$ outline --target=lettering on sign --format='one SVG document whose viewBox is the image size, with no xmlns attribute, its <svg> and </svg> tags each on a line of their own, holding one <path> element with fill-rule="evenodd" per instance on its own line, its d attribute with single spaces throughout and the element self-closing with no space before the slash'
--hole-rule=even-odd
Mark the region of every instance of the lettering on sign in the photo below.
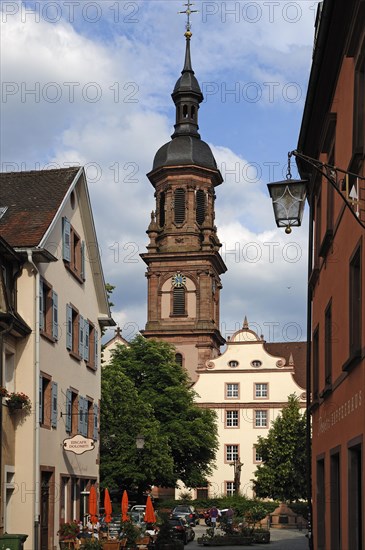
<svg viewBox="0 0 365 550">
<path fill-rule="evenodd" d="M 65 451 L 73 452 L 79 456 L 85 452 L 94 450 L 95 446 L 95 443 L 93 439 L 85 437 L 80 434 L 77 434 L 71 438 L 68 438 L 63 441 L 63 446 Z"/>
<path fill-rule="evenodd" d="M 318 424 L 318 436 L 328 431 L 335 425 L 346 417 L 350 415 L 360 407 L 362 406 L 362 391 L 360 390 L 334 409 L 331 413 L 319 417 Z"/>
</svg>

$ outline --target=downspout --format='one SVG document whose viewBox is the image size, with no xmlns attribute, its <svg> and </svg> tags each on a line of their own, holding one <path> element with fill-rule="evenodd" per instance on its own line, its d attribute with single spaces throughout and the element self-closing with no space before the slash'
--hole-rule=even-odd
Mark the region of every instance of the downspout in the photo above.
<svg viewBox="0 0 365 550">
<path fill-rule="evenodd" d="M 34 533 L 33 537 L 34 543 L 34 550 L 39 550 L 40 509 L 40 428 L 39 403 L 40 354 L 39 352 L 40 342 L 40 311 L 39 307 L 40 299 L 40 294 L 39 290 L 40 284 L 40 277 L 38 269 L 33 261 L 32 254 L 32 250 L 27 250 L 28 262 L 33 268 L 35 275 L 35 320 L 34 343 L 35 347 L 34 356 L 35 393 L 34 400 L 35 407 L 34 446 L 34 484 L 35 488 L 34 495 Z"/>
</svg>

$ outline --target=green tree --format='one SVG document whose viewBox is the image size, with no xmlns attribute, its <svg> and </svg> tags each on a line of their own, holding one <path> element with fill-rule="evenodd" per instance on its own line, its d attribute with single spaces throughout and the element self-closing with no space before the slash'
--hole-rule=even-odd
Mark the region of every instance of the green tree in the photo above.
<svg viewBox="0 0 365 550">
<path fill-rule="evenodd" d="M 100 469 L 102 486 L 110 489 L 125 488 L 138 488 L 141 493 L 149 484 L 158 484 L 167 485 L 174 482 L 173 463 L 167 438 L 162 432 L 159 423 L 154 416 L 152 406 L 140 397 L 132 382 L 115 363 L 103 368 L 102 377 L 101 424 L 101 462 Z M 143 433 L 145 440 L 145 446 L 142 452 L 136 448 L 136 438 L 139 433 Z"/>
<path fill-rule="evenodd" d="M 195 487 L 205 483 L 206 476 L 212 474 L 212 466 L 218 445 L 216 419 L 215 413 L 208 409 L 199 408 L 194 401 L 195 393 L 191 388 L 191 384 L 184 368 L 175 363 L 175 349 L 169 344 L 137 336 L 131 343 L 130 347 L 119 346 L 113 355 L 112 366 L 124 374 L 132 384 L 141 402 L 150 406 L 154 419 L 158 423 L 161 436 L 167 439 L 170 451 L 170 458 L 173 462 L 173 480 L 168 483 L 172 487 L 179 478 L 189 487 Z M 118 408 L 118 403 L 114 403 L 114 407 Z M 140 414 L 135 406 L 136 414 Z"/>
<path fill-rule="evenodd" d="M 293 501 L 306 498 L 307 493 L 306 480 L 307 472 L 306 449 L 306 416 L 301 414 L 298 398 L 294 395 L 288 396 L 288 402 L 277 419 L 273 422 L 266 438 L 259 437 L 256 446 L 257 452 L 261 455 L 263 463 L 257 467 L 255 474 L 256 479 L 252 480 L 254 485 L 254 491 L 258 497 L 267 497 L 284 501 Z"/>
</svg>

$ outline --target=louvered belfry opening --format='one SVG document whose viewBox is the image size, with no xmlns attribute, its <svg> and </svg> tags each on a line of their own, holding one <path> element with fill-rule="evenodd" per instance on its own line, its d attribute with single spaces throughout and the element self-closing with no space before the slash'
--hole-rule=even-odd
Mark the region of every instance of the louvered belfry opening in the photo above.
<svg viewBox="0 0 365 550">
<path fill-rule="evenodd" d="M 175 361 L 181 368 L 183 365 L 183 358 L 181 353 L 176 353 L 175 356 Z"/>
<path fill-rule="evenodd" d="M 173 314 L 176 315 L 184 315 L 185 313 L 185 288 L 183 287 L 175 287 L 173 290 Z"/>
<path fill-rule="evenodd" d="M 174 197 L 174 219 L 176 224 L 180 224 L 184 223 L 185 219 L 185 190 L 181 188 L 175 190 Z"/>
<path fill-rule="evenodd" d="M 205 192 L 201 190 L 198 190 L 196 194 L 196 220 L 199 225 L 200 225 L 204 222 L 206 213 L 206 207 Z"/>
<path fill-rule="evenodd" d="M 159 223 L 160 227 L 163 227 L 165 224 L 165 192 L 161 192 L 160 194 L 159 205 Z"/>
</svg>

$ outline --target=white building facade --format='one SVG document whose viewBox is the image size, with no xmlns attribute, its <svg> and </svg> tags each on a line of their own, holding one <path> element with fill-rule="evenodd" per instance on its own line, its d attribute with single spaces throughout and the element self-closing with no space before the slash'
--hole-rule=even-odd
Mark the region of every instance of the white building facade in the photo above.
<svg viewBox="0 0 365 550">
<path fill-rule="evenodd" d="M 243 328 L 235 333 L 227 343 L 226 351 L 222 355 L 207 362 L 204 371 L 198 370 L 199 377 L 193 388 L 197 393 L 196 402 L 202 407 L 213 409 L 217 414 L 219 447 L 217 454 L 214 474 L 209 478 L 207 487 L 195 490 L 193 497 L 217 497 L 234 494 L 235 486 L 235 471 L 240 484 L 239 493 L 248 497 L 253 497 L 252 481 L 256 468 L 261 462 L 261 458 L 256 451 L 256 444 L 259 436 L 266 437 L 272 421 L 276 419 L 286 403 L 289 395 L 294 394 L 300 399 L 301 408 L 305 409 L 305 392 L 298 382 L 303 384 L 305 343 L 266 344 L 256 333 L 249 329 L 246 320 Z M 283 356 L 274 356 L 269 353 L 270 346 L 283 352 Z M 294 360 L 295 355 L 298 359 L 297 372 Z"/>
</svg>

